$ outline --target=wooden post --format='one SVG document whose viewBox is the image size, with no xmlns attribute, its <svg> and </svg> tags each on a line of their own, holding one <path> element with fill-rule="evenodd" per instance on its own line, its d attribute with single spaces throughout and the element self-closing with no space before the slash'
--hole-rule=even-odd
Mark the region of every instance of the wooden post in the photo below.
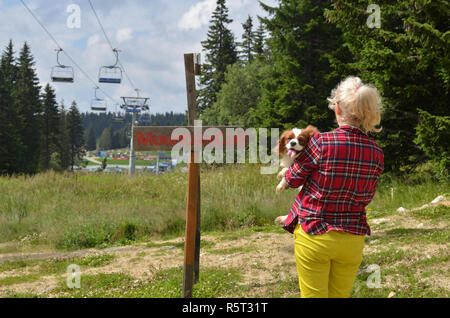
<svg viewBox="0 0 450 318">
<path fill-rule="evenodd" d="M 197 218 L 196 236 L 195 247 L 194 271 L 194 284 L 198 283 L 199 279 L 200 252 L 201 236 L 201 232 L 200 228 L 201 222 L 201 193 L 200 176 L 199 172 L 198 191 L 198 195 Z M 194 61 L 194 75 L 201 75 L 201 56 L 200 52 L 193 55 Z M 196 103 L 196 113 L 198 112 L 198 108 Z M 195 123 L 191 123 L 192 126 Z"/>
<path fill-rule="evenodd" d="M 183 298 L 191 298 L 193 289 L 194 281 L 196 246 L 197 227 L 199 210 L 199 199 L 200 177 L 199 162 L 195 163 L 196 155 L 193 148 L 191 149 L 190 158 L 190 162 L 188 165 L 188 184 L 187 203 L 186 222 L 185 245 L 185 252 L 183 278 Z M 186 82 L 188 109 L 188 123 L 191 127 L 197 117 L 197 98 L 195 86 L 194 54 L 185 54 L 184 57 L 185 62 Z"/>
<path fill-rule="evenodd" d="M 198 175 L 198 198 L 197 203 L 198 201 L 197 208 L 196 231 L 195 244 L 195 248 L 194 269 L 194 284 L 197 284 L 199 280 L 199 275 L 200 255 L 201 233 L 200 227 L 201 221 L 201 193 L 200 176 L 200 172 Z"/>
</svg>

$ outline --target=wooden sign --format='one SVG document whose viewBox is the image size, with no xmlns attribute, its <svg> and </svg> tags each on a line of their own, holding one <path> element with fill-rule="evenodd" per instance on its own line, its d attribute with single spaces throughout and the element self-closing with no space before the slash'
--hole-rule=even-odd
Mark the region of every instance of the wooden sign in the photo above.
<svg viewBox="0 0 450 318">
<path fill-rule="evenodd" d="M 244 129 L 237 127 L 209 127 L 205 126 L 199 127 L 187 126 L 189 127 L 165 126 L 147 126 L 143 127 L 133 127 L 133 144 L 136 151 L 170 151 L 175 145 L 180 143 L 185 146 L 190 146 L 193 151 L 201 150 L 208 145 L 221 147 L 225 150 L 238 145 L 244 145 L 248 144 L 248 139 L 244 133 Z"/>
</svg>

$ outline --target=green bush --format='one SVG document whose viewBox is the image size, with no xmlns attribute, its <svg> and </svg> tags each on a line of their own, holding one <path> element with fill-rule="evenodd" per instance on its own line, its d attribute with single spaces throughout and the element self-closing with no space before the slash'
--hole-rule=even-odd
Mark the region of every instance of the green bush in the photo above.
<svg viewBox="0 0 450 318">
<path fill-rule="evenodd" d="M 448 181 L 450 176 L 449 172 L 450 166 L 450 116 L 435 116 L 423 110 L 418 109 L 419 115 L 419 123 L 416 128 L 416 137 L 414 141 L 418 146 L 428 157 L 435 165 L 433 171 L 438 178 L 443 181 Z"/>
<path fill-rule="evenodd" d="M 114 224 L 98 223 L 91 224 L 82 224 L 75 228 L 67 231 L 66 232 L 63 238 L 59 240 L 56 244 L 58 248 L 70 249 L 85 248 L 90 248 L 99 246 L 103 244 L 107 244 L 111 243 L 116 232 L 116 227 Z"/>
<path fill-rule="evenodd" d="M 114 237 L 115 240 L 118 240 L 124 243 L 132 241 L 135 241 L 137 237 L 138 226 L 132 222 L 127 221 L 123 221 L 120 225 L 117 230 Z"/>
</svg>

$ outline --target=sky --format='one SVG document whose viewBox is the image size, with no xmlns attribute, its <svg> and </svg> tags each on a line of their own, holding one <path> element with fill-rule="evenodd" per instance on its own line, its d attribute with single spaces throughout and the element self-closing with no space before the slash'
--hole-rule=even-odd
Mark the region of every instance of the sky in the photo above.
<svg viewBox="0 0 450 318">
<path fill-rule="evenodd" d="M 124 76 L 121 84 L 98 84 L 98 73 L 101 66 L 113 64 L 115 59 L 112 51 L 100 28 L 87 0 L 23 0 L 59 44 L 85 72 L 87 76 L 75 67 L 75 83 L 51 83 L 50 79 L 51 69 L 56 63 L 56 45 L 49 35 L 36 22 L 19 0 L 0 0 L 0 48 L 2 52 L 12 38 L 17 55 L 26 40 L 29 45 L 36 63 L 35 67 L 42 87 L 50 82 L 56 93 L 58 103 L 63 99 L 67 107 L 75 99 L 81 112 L 90 111 L 90 103 L 94 96 L 94 88 L 97 84 L 102 90 L 97 92 L 98 98 L 105 98 L 108 103 L 108 111 L 115 112 L 117 103 L 122 103 L 121 96 L 136 96 L 135 88 L 140 88 L 140 95 L 150 98 L 150 113 L 159 113 L 168 111 L 182 112 L 186 110 L 186 92 L 183 54 L 202 52 L 201 42 L 206 39 L 211 14 L 216 6 L 216 0 L 91 0 L 112 45 L 120 50 L 120 60 L 132 83 Z M 230 18 L 234 21 L 228 26 L 233 32 L 237 41 L 241 41 L 242 25 L 250 15 L 258 25 L 256 17 L 268 15 L 261 7 L 258 0 L 227 0 Z M 67 57 L 61 54 L 60 62 L 65 65 L 73 65 Z M 262 0 L 269 5 L 276 5 L 279 0 Z M 79 19 L 75 19 L 77 11 L 73 9 L 79 8 Z"/>
</svg>

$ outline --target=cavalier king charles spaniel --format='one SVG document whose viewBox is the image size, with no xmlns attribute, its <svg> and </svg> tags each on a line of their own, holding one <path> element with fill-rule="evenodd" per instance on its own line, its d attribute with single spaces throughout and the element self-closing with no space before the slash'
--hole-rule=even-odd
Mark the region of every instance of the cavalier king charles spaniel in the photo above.
<svg viewBox="0 0 450 318">
<path fill-rule="evenodd" d="M 314 134 L 319 132 L 317 128 L 313 126 L 309 125 L 305 129 L 301 129 L 295 128 L 285 131 L 281 136 L 279 140 L 278 145 L 274 150 L 274 151 L 282 156 L 281 160 L 280 165 L 283 169 L 279 172 L 277 176 L 280 181 L 276 189 L 276 193 L 279 194 L 283 190 L 288 188 L 288 185 L 284 178 L 287 170 L 291 167 L 294 162 L 306 146 L 311 138 L 315 135 Z M 276 218 L 276 223 L 283 224 L 287 216 L 281 216 Z"/>
</svg>

